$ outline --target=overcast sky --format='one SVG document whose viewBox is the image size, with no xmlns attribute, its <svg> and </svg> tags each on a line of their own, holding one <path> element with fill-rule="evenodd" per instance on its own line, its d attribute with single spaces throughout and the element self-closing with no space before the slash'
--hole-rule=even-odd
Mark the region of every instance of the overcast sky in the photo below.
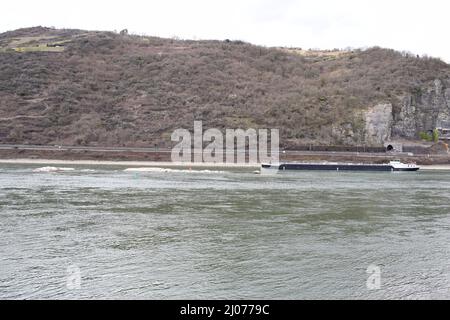
<svg viewBox="0 0 450 320">
<path fill-rule="evenodd" d="M 0 32 L 36 25 L 95 30 L 120 30 L 125 28 L 134 33 L 166 37 L 177 36 L 181 38 L 198 39 L 237 39 L 268 46 L 289 46 L 327 49 L 353 47 L 381 46 L 439 57 L 450 63 L 450 43 L 448 34 L 450 30 L 450 5 L 448 0 L 306 0 L 125 0 L 121 1 L 109 0 L 74 0 L 70 1 L 58 0 L 2 0 L 0 12 Z"/>
</svg>

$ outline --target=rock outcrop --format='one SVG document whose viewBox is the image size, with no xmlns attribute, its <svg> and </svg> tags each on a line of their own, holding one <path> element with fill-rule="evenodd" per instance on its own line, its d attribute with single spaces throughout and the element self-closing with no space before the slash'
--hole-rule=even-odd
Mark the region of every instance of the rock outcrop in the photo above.
<svg viewBox="0 0 450 320">
<path fill-rule="evenodd" d="M 401 98 L 399 105 L 394 106 L 390 103 L 380 104 L 368 108 L 364 114 L 365 123 L 364 140 L 367 145 L 381 145 L 387 141 L 399 139 L 418 139 L 420 132 L 430 132 L 436 128 L 450 128 L 450 79 L 436 79 L 430 85 L 423 88 L 417 88 L 407 95 Z"/>
<path fill-rule="evenodd" d="M 391 132 L 393 123 L 393 109 L 392 104 L 380 104 L 370 108 L 366 111 L 365 118 L 365 122 L 366 124 L 365 129 L 366 139 L 366 143 L 373 145 L 382 145 L 385 141 L 390 140 L 391 136 Z"/>
<path fill-rule="evenodd" d="M 396 112 L 393 113 L 394 120 L 392 128 L 392 133 L 393 137 L 411 138 L 417 138 L 420 131 L 428 132 L 438 127 L 450 128 L 450 89 L 448 80 L 444 81 L 437 78 L 429 87 L 423 88 L 418 88 L 411 94 L 403 98 L 402 103 Z"/>
<path fill-rule="evenodd" d="M 441 141 L 435 144 L 429 148 L 429 154 L 448 154 L 449 152 L 449 148 L 447 144 Z"/>
</svg>

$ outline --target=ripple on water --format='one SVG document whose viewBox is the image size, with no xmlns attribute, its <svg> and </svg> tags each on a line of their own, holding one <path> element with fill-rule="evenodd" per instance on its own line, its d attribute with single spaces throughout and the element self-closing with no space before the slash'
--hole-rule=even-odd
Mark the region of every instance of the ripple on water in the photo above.
<svg viewBox="0 0 450 320">
<path fill-rule="evenodd" d="M 264 177 L 243 171 L 180 172 L 171 170 L 131 171 L 82 168 L 33 173 L 33 167 L 1 167 L 0 204 L 0 263 L 0 297 L 12 299 L 51 298 L 225 298 L 306 299 L 325 298 L 398 298 L 403 299 L 450 298 L 450 281 L 448 235 L 450 227 L 450 173 L 425 172 L 409 175 L 350 173 L 305 173 Z M 376 291 L 366 290 L 368 265 L 381 266 L 382 288 Z M 72 291 L 66 286 L 70 270 L 80 270 L 81 288 Z"/>
</svg>

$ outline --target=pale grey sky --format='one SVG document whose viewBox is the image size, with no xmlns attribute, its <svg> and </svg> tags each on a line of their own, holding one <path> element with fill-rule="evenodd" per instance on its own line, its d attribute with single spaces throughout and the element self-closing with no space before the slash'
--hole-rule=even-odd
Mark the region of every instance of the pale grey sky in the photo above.
<svg viewBox="0 0 450 320">
<path fill-rule="evenodd" d="M 450 63 L 450 46 L 447 35 L 450 30 L 450 4 L 448 0 L 298 0 L 125 0 L 76 0 L 71 1 L 57 0 L 2 0 L 0 15 L 0 32 L 36 25 L 95 30 L 120 30 L 125 28 L 134 33 L 165 37 L 177 36 L 181 38 L 198 39 L 238 39 L 265 46 L 290 46 L 327 49 L 351 47 L 381 46 L 439 57 Z"/>
</svg>

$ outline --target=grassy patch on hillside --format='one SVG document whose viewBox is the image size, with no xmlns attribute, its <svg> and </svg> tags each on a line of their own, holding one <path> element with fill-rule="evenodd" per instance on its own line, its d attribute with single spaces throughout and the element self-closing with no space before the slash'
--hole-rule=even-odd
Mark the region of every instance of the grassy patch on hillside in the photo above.
<svg viewBox="0 0 450 320">
<path fill-rule="evenodd" d="M 56 52 L 60 52 L 64 51 L 64 47 L 65 43 L 69 42 L 69 39 L 64 40 L 60 40 L 57 36 L 47 36 L 44 35 L 40 36 L 31 36 L 17 37 L 13 38 L 8 41 L 4 41 L 4 44 L 0 48 L 0 52 Z"/>
</svg>

